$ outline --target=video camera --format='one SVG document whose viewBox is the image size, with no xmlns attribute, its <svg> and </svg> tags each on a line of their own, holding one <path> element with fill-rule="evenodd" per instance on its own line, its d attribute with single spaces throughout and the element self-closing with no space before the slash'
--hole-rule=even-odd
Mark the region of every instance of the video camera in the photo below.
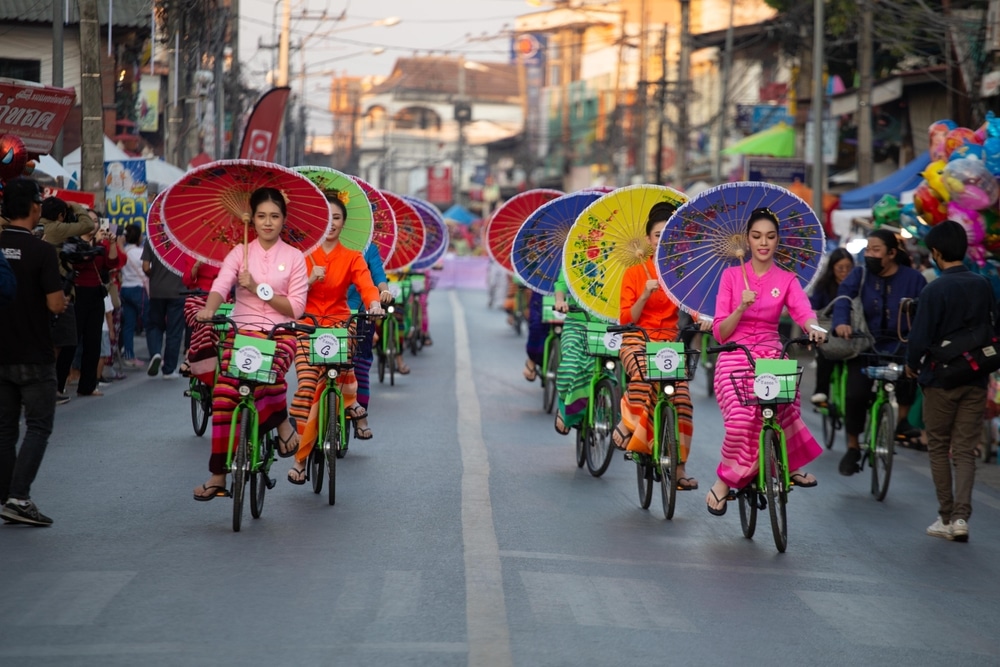
<svg viewBox="0 0 1000 667">
<path fill-rule="evenodd" d="M 105 252 L 103 247 L 93 245 L 79 237 L 69 237 L 62 245 L 59 255 L 60 261 L 65 271 L 63 278 L 63 292 L 68 295 L 72 292 L 78 272 L 74 269 L 74 265 L 94 259 L 100 256 Z"/>
</svg>

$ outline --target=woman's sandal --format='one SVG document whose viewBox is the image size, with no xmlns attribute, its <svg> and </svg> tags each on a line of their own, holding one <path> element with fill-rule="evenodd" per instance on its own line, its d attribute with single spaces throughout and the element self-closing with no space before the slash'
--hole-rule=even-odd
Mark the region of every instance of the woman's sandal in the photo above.
<svg viewBox="0 0 1000 667">
<path fill-rule="evenodd" d="M 561 414 L 557 414 L 555 418 L 554 429 L 555 427 L 556 432 L 562 435 L 567 435 L 571 431 L 570 427 L 566 426 Z"/>
<path fill-rule="evenodd" d="M 294 455 L 299 450 L 300 441 L 295 418 L 289 416 L 289 421 L 292 431 L 290 435 L 286 438 L 281 438 L 280 433 L 277 435 L 278 445 L 278 450 L 277 455 L 281 458 L 288 458 Z M 294 441 L 294 446 L 289 445 Z M 283 449 L 283 448 L 291 447 L 291 449 Z"/>
<path fill-rule="evenodd" d="M 307 480 L 307 471 L 305 468 L 299 469 L 294 467 L 288 471 L 287 480 L 294 485 L 304 485 Z"/>
<path fill-rule="evenodd" d="M 818 481 L 814 477 L 811 481 L 808 478 L 809 473 L 798 471 L 790 474 L 790 480 L 794 486 L 802 488 L 809 488 L 818 486 Z"/>
<path fill-rule="evenodd" d="M 525 365 L 523 372 L 524 378 L 529 382 L 533 382 L 537 379 L 538 375 L 537 367 L 534 363 L 529 360 L 526 360 Z"/>
<path fill-rule="evenodd" d="M 714 508 L 706 501 L 706 505 L 708 510 L 712 515 L 719 516 L 725 515 L 728 508 L 728 503 L 732 498 L 732 494 L 731 490 L 726 493 L 722 499 L 715 492 L 714 486 L 708 491 L 716 503 L 722 503 L 721 508 Z"/>
<path fill-rule="evenodd" d="M 194 492 L 193 496 L 194 500 L 202 502 L 207 502 L 219 497 L 231 497 L 230 493 L 224 486 L 203 484 L 201 488 L 209 494 L 203 495 Z"/>
<path fill-rule="evenodd" d="M 358 423 L 358 420 L 366 420 L 368 416 L 367 410 L 359 402 L 345 409 L 345 413 L 352 418 L 355 439 L 362 440 L 367 440 L 372 439 L 373 435 L 371 429 L 366 425 L 361 427 Z"/>
<path fill-rule="evenodd" d="M 396 369 L 396 373 L 403 375 L 407 375 L 412 371 L 398 356 L 395 361 Z"/>
<path fill-rule="evenodd" d="M 614 427 L 612 438 L 612 442 L 617 449 L 626 450 L 632 434 L 628 432 L 622 427 L 621 422 Z"/>
</svg>

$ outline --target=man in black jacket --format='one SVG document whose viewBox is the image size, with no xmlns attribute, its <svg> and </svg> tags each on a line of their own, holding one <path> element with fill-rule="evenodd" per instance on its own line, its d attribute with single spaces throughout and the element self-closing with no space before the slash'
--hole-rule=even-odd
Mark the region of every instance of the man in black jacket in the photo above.
<svg viewBox="0 0 1000 667">
<path fill-rule="evenodd" d="M 30 488 L 39 469 L 54 422 L 56 391 L 55 357 L 51 337 L 50 314 L 58 314 L 65 310 L 68 301 L 63 291 L 55 248 L 33 236 L 32 231 L 41 216 L 41 189 L 34 180 L 19 177 L 5 184 L 2 205 L 4 215 L 11 221 L 0 235 L 0 249 L 12 268 L 18 283 L 13 303 L 0 307 L 0 415 L 0 501 L 6 500 L 0 513 L 4 521 L 39 526 L 50 526 L 53 520 L 42 514 L 30 498 Z M 19 452 L 17 446 L 22 409 L 26 428 Z"/>
<path fill-rule="evenodd" d="M 975 447 L 980 442 L 988 376 L 984 373 L 957 387 L 945 388 L 933 373 L 931 352 L 944 341 L 954 340 L 958 346 L 963 333 L 986 327 L 992 333 L 996 317 L 996 303 L 991 286 L 985 278 L 968 270 L 963 263 L 967 247 L 967 235 L 961 224 L 949 220 L 932 227 L 924 240 L 942 274 L 922 291 L 910 333 L 906 372 L 909 377 L 917 377 L 924 391 L 924 421 L 926 426 L 930 464 L 939 504 L 939 517 L 927 530 L 928 535 L 963 542 L 968 540 L 972 493 L 975 474 Z M 968 342 L 964 346 L 970 348 L 976 343 Z M 955 470 L 953 489 L 952 464 Z"/>
</svg>

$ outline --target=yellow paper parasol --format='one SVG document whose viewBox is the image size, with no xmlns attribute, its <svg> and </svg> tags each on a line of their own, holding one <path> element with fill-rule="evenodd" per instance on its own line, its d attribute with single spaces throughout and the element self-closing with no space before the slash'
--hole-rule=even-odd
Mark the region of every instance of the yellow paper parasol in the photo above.
<svg viewBox="0 0 1000 667">
<path fill-rule="evenodd" d="M 617 189 L 594 202 L 583 211 L 570 229 L 564 250 L 563 261 L 568 286 L 574 298 L 590 313 L 608 321 L 618 321 L 622 278 L 627 269 L 644 261 L 652 256 L 653 248 L 648 242 L 645 229 L 650 209 L 658 202 L 668 202 L 678 207 L 686 201 L 686 197 L 676 190 L 663 186 L 644 184 Z"/>
</svg>

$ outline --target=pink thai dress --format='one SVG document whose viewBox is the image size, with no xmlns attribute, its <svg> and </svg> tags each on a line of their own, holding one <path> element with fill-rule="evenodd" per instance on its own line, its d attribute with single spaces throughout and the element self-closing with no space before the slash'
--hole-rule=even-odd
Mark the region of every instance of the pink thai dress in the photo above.
<svg viewBox="0 0 1000 667">
<path fill-rule="evenodd" d="M 734 342 L 749 346 L 755 358 L 778 358 L 782 350 L 777 328 L 783 309 L 787 308 L 793 320 L 804 328 L 805 322 L 815 317 L 808 298 L 795 275 L 773 265 L 763 276 L 756 276 L 752 270 L 747 271 L 749 286 L 757 295 L 756 302 L 746 310 L 731 336 L 723 340 L 719 329 L 720 323 L 740 306 L 744 288 L 744 272 L 739 266 L 724 270 L 717 297 L 713 331 L 719 343 Z M 717 473 L 719 478 L 732 488 L 743 488 L 754 478 L 758 469 L 759 435 L 762 424 L 758 406 L 742 406 L 731 380 L 731 373 L 748 371 L 748 361 L 743 350 L 718 355 L 714 387 L 725 425 L 725 435 Z M 819 456 L 822 450 L 800 418 L 800 397 L 797 392 L 795 402 L 778 407 L 778 418 L 786 437 L 789 469 L 794 471 L 804 466 Z"/>
</svg>

